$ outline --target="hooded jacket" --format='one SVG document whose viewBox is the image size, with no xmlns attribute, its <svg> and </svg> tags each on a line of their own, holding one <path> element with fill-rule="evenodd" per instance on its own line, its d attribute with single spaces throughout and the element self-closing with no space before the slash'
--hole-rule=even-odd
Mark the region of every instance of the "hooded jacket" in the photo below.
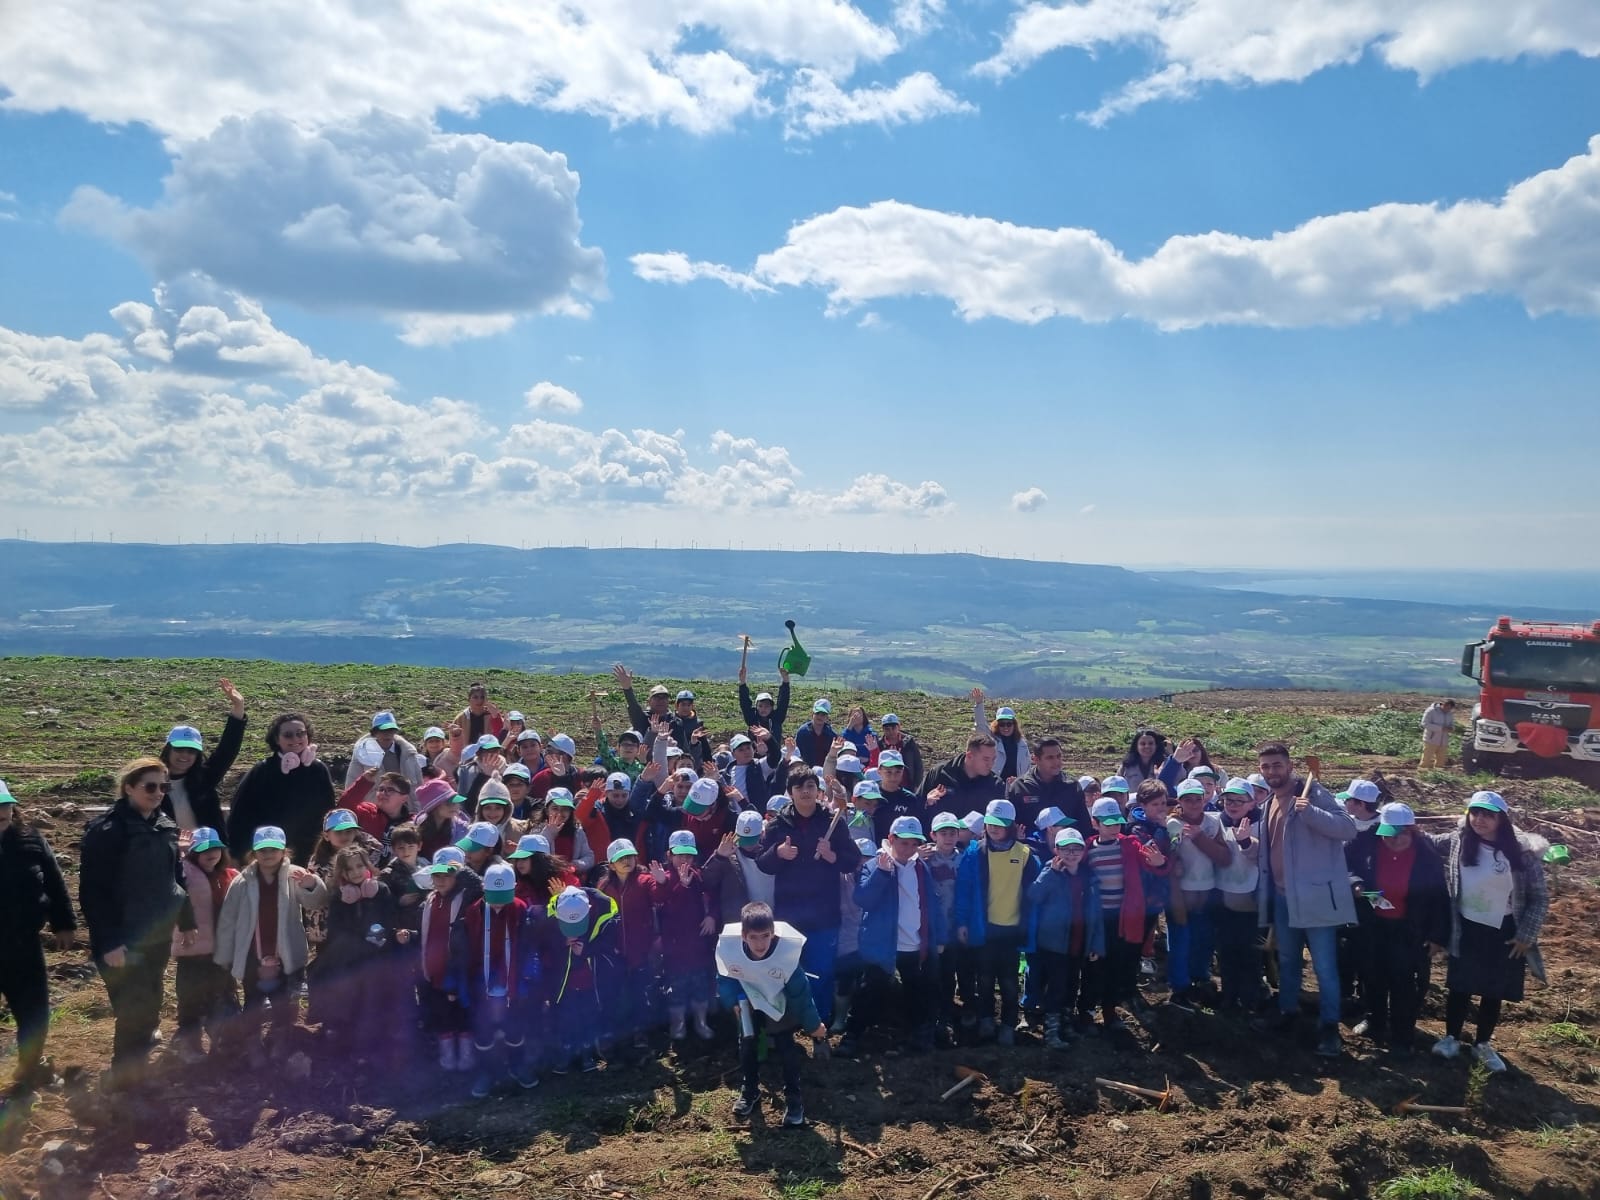
<svg viewBox="0 0 1600 1200">
<path fill-rule="evenodd" d="M 954 922 L 957 929 L 965 928 L 967 932 L 966 946 L 976 948 L 986 944 L 988 928 L 988 894 L 989 888 L 988 839 L 986 835 L 978 835 L 963 854 L 957 870 Z M 1027 893 L 1040 868 L 1038 859 L 1026 842 L 1016 838 L 1012 846 L 1022 848 L 1027 856 L 1019 880 L 1018 911 L 1030 939 L 1024 949 L 1033 950 L 1027 916 Z"/>
<path fill-rule="evenodd" d="M 80 904 L 89 930 L 91 954 L 98 958 L 119 947 L 166 950 L 186 897 L 178 848 L 179 829 L 174 819 L 158 809 L 145 818 L 122 796 L 109 810 L 89 823 L 80 846 Z"/>
<path fill-rule="evenodd" d="M 862 867 L 854 891 L 854 900 L 862 911 L 857 950 L 862 960 L 891 974 L 895 971 L 898 946 L 899 890 L 896 870 L 882 871 L 875 856 Z M 948 942 L 949 932 L 931 873 L 920 856 L 910 860 L 918 881 L 919 917 L 919 955 L 924 960 Z"/>
<path fill-rule="evenodd" d="M 1282 854 L 1286 878 L 1282 895 L 1289 927 L 1299 929 L 1343 926 L 1357 923 L 1357 912 L 1343 845 L 1356 836 L 1356 823 L 1322 784 L 1312 783 L 1309 808 L 1302 812 L 1293 811 L 1294 800 L 1303 788 L 1302 780 L 1293 781 L 1284 831 Z M 1284 803 L 1275 793 L 1266 800 L 1257 833 L 1262 844 L 1258 862 L 1260 873 L 1257 890 L 1259 924 L 1264 927 L 1273 924 L 1272 904 L 1278 892 L 1272 873 L 1272 817 L 1275 807 Z"/>
<path fill-rule="evenodd" d="M 0 838 L 0 944 L 35 941 L 47 921 L 53 931 L 62 932 L 74 930 L 77 924 L 65 882 L 52 850 L 42 835 L 33 829 L 19 826 L 14 818 Z"/>
</svg>

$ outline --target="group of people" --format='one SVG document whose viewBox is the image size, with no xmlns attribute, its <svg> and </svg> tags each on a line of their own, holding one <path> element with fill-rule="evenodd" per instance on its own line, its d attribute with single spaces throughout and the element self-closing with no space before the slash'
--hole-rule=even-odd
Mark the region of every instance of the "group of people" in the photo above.
<svg viewBox="0 0 1600 1200">
<path fill-rule="evenodd" d="M 1067 776 L 1059 739 L 1026 736 L 1015 711 L 974 694 L 974 728 L 957 754 L 929 766 L 896 715 L 850 710 L 837 730 L 826 698 L 790 733 L 790 679 L 752 697 L 741 670 L 738 731 L 724 741 L 710 736 L 694 692 L 653 686 L 641 703 L 629 672 L 617 666 L 628 722 L 612 736 L 592 702 L 592 758 L 566 733 L 541 734 L 520 711 L 502 712 L 478 684 L 457 717 L 409 742 L 394 712 L 375 713 L 337 787 L 307 716 L 286 711 L 266 724 L 265 756 L 242 775 L 224 812 L 220 793 L 248 729 L 244 698 L 224 679 L 231 711 L 212 751 L 196 726 L 175 726 L 158 752 L 123 767 L 112 806 L 82 834 L 79 906 L 116 1021 L 108 1089 L 136 1084 L 157 1042 L 170 960 L 178 1009 L 172 1052 L 187 1064 L 232 1054 L 265 1071 L 302 1015 L 336 1062 L 381 1072 L 397 1041 L 426 1037 L 441 1071 L 463 1073 L 473 1095 L 632 1060 L 736 1030 L 744 1070 L 738 1117 L 757 1108 L 759 1062 L 779 1061 L 788 1125 L 802 1124 L 800 1037 L 845 1056 L 988 1041 L 1058 1050 L 1091 1031 L 1135 1050 L 1125 1019 L 1146 1019 L 1164 929 L 1166 1004 L 1290 1035 L 1298 1028 L 1305 951 L 1318 984 L 1317 1054 L 1342 1053 L 1341 1019 L 1395 1057 L 1411 1054 L 1432 954 L 1446 957 L 1446 1030 L 1432 1052 L 1505 1069 L 1491 1042 L 1503 1001 L 1521 1000 L 1526 971 L 1542 976 L 1537 937 L 1548 903 L 1537 840 L 1517 830 L 1503 797 L 1478 791 L 1455 828 L 1431 837 L 1366 779 L 1337 794 L 1297 774 L 1284 744 L 1261 745 L 1251 775 L 1228 776 L 1195 737 L 1177 743 L 1141 728 L 1108 778 Z M 18 1022 L 17 1091 L 47 1085 L 48 990 L 41 930 L 69 947 L 78 921 L 50 847 L 0 784 L 0 987 Z M 1464 1029 L 1476 998 L 1475 1037 Z"/>
</svg>

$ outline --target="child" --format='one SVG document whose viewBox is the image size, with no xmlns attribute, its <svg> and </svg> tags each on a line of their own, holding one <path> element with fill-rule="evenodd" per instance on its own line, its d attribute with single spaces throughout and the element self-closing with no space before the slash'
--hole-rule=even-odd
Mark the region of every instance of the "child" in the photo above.
<svg viewBox="0 0 1600 1200">
<path fill-rule="evenodd" d="M 686 1015 L 692 1014 L 694 1033 L 704 1041 L 714 1036 L 707 1022 L 713 961 L 712 937 L 717 929 L 713 913 L 714 901 L 694 863 L 699 850 L 695 834 L 687 828 L 671 833 L 667 846 L 673 865 L 670 872 L 658 863 L 651 863 L 652 898 L 659 914 L 669 1017 L 669 1036 L 677 1043 L 685 1036 Z"/>
<path fill-rule="evenodd" d="M 939 953 L 936 1043 L 942 1047 L 951 1045 L 956 1021 L 955 998 L 959 993 L 963 998 L 975 995 L 975 962 L 970 948 L 959 944 L 954 938 L 954 909 L 957 875 L 962 852 L 959 846 L 959 835 L 966 831 L 959 818 L 949 812 L 941 812 L 933 818 L 931 830 L 933 838 L 932 848 L 925 854 L 936 898 L 941 908 L 946 937 Z"/>
<path fill-rule="evenodd" d="M 451 783 L 442 778 L 426 779 L 416 790 L 415 797 L 417 804 L 416 821 L 421 837 L 420 857 L 429 858 L 447 846 L 452 846 L 467 834 L 470 824 L 461 813 L 462 800 Z"/>
<path fill-rule="evenodd" d="M 389 843 L 391 857 L 379 875 L 393 902 L 392 929 L 387 955 L 380 962 L 381 979 L 377 984 L 385 999 L 386 1014 L 381 1026 L 388 1031 L 415 1030 L 420 1004 L 417 995 L 418 961 L 422 907 L 431 891 L 431 877 L 419 871 L 421 836 L 416 824 L 407 821 L 390 832 Z M 403 930 L 407 936 L 403 942 L 399 936 Z"/>
<path fill-rule="evenodd" d="M 214 962 L 229 969 L 233 978 L 243 985 L 242 1022 L 249 1064 L 253 1070 L 264 1070 L 271 1060 L 267 1047 L 280 1051 L 295 1020 L 295 993 L 310 952 L 302 914 L 327 907 L 327 889 L 315 872 L 293 865 L 286 857 L 287 840 L 283 828 L 267 825 L 253 831 L 251 862 L 230 882 L 217 923 Z M 260 1034 L 266 1025 L 266 1046 Z"/>
<path fill-rule="evenodd" d="M 386 1029 L 382 969 L 395 925 L 396 905 L 387 887 L 375 876 L 367 850 L 351 845 L 336 854 L 329 883 L 326 938 L 309 973 L 311 977 L 310 1008 L 324 1035 L 333 1045 L 354 1047 L 356 1063 L 365 1064 L 377 1048 L 377 1039 Z"/>
<path fill-rule="evenodd" d="M 659 955 L 656 932 L 654 883 L 650 874 L 639 871 L 639 855 L 630 839 L 615 839 L 607 849 L 607 872 L 598 889 L 616 902 L 619 918 L 619 950 L 625 975 L 623 987 L 616 1000 L 618 1035 L 631 1035 L 632 1048 L 641 1060 L 650 1050 L 647 1033 L 654 1021 L 656 961 Z"/>
<path fill-rule="evenodd" d="M 467 952 L 467 983 L 478 1071 L 471 1090 L 473 1098 L 486 1098 L 493 1087 L 496 1038 L 505 1039 L 505 1075 L 526 1090 L 537 1085 L 538 1080 L 527 1042 L 527 1012 L 523 988 L 523 960 L 527 950 L 522 941 L 528 904 L 515 896 L 515 871 L 508 863 L 498 863 L 486 868 L 483 896 L 468 908 L 464 918 Z"/>
<path fill-rule="evenodd" d="M 1234 776 L 1222 790 L 1224 841 L 1230 852 L 1228 865 L 1217 869 L 1215 878 L 1222 902 L 1215 912 L 1215 937 L 1220 980 L 1218 1011 L 1226 1015 L 1255 1013 L 1263 1000 L 1257 892 L 1259 843 L 1254 836 L 1254 823 L 1259 817 L 1254 790 L 1246 779 Z"/>
<path fill-rule="evenodd" d="M 830 1034 L 841 1034 L 845 1031 L 856 994 L 863 980 L 864 966 L 859 950 L 859 935 L 863 913 L 855 899 L 855 875 L 841 872 L 838 883 L 840 894 L 840 920 L 837 933 L 833 981 L 833 1002 L 832 1021 L 829 1028 Z M 868 837 L 858 837 L 854 843 L 864 861 L 877 853 L 877 847 Z"/>
<path fill-rule="evenodd" d="M 477 821 L 493 825 L 499 833 L 502 847 L 514 846 L 528 829 L 524 823 L 512 817 L 517 798 L 511 795 L 510 784 L 526 784 L 525 776 L 509 775 L 502 780 L 487 780 L 478 794 L 476 817 Z M 515 766 L 507 769 L 507 773 L 517 771 L 526 772 L 526 768 Z"/>
<path fill-rule="evenodd" d="M 334 858 L 341 850 L 357 845 L 367 852 L 370 865 L 379 863 L 385 857 L 381 843 L 361 829 L 355 813 L 351 809 L 339 808 L 327 813 L 323 820 L 322 832 L 313 849 L 307 866 L 323 880 L 331 899 L 338 885 L 334 880 Z M 310 910 L 306 915 L 308 943 L 319 952 L 326 939 L 326 928 L 329 908 Z"/>
<path fill-rule="evenodd" d="M 978 960 L 977 999 L 974 1014 L 963 1014 L 963 1025 L 978 1017 L 978 1038 L 995 1037 L 1000 1045 L 1013 1046 L 1019 1022 L 1019 955 L 1029 947 L 1024 898 L 1039 869 L 1039 862 L 1027 844 L 1018 838 L 1015 808 L 1008 799 L 990 800 L 984 815 L 984 841 L 975 841 L 963 858 L 958 871 L 955 907 L 956 939 L 976 951 Z M 1000 1023 L 997 1030 L 993 1017 L 993 994 L 997 985 L 1000 993 Z"/>
<path fill-rule="evenodd" d="M 572 792 L 564 787 L 554 787 L 547 794 L 547 827 L 542 831 L 552 847 L 552 852 L 567 861 L 577 873 L 580 879 L 587 878 L 595 863 L 594 854 L 581 825 L 576 819 L 576 800 Z"/>
<path fill-rule="evenodd" d="M 1166 878 L 1171 866 L 1160 847 L 1123 832 L 1128 822 L 1116 797 L 1106 795 L 1096 802 L 1090 813 L 1096 836 L 1087 853 L 1087 863 L 1098 884 L 1105 950 L 1097 973 L 1103 1030 L 1109 1033 L 1125 1027 L 1117 1012 L 1118 1006 L 1130 1004 L 1138 986 L 1139 952 L 1145 936 L 1146 895 L 1152 880 Z"/>
<path fill-rule="evenodd" d="M 176 1051 L 182 1062 L 193 1065 L 205 1059 L 201 1043 L 203 1032 L 209 1032 L 213 1051 L 223 1043 L 226 1020 L 239 1012 L 236 986 L 227 969 L 215 962 L 217 921 L 229 888 L 239 872 L 232 867 L 218 830 L 211 827 L 196 827 L 183 862 L 184 881 L 193 928 L 183 930 L 184 921 L 174 930 L 172 952 L 176 965 L 177 1030 Z"/>
<path fill-rule="evenodd" d="M 426 1029 L 438 1040 L 440 1069 L 447 1071 L 470 1071 L 474 1066 L 466 972 L 467 960 L 464 913 L 476 899 L 475 889 L 468 889 L 465 881 L 476 878 L 466 866 L 464 854 L 453 846 L 440 849 L 431 864 L 418 873 L 428 875 L 432 892 L 422 907 L 417 939 L 420 945 L 418 992 Z M 399 930 L 396 936 L 402 945 L 411 941 L 409 930 Z"/>
<path fill-rule="evenodd" d="M 1170 1003 L 1189 1011 L 1211 1000 L 1211 967 L 1214 950 L 1214 917 L 1217 870 L 1229 865 L 1233 855 L 1224 841 L 1220 815 L 1206 810 L 1209 798 L 1203 783 L 1191 778 L 1178 785 L 1178 820 L 1168 827 L 1177 827 L 1174 871 L 1179 900 L 1173 907 L 1183 911 L 1183 921 L 1168 923 L 1168 976 L 1171 992 Z"/>
<path fill-rule="evenodd" d="M 1094 995 L 1085 985 L 1085 965 L 1099 960 L 1104 952 L 1105 934 L 1099 887 L 1094 873 L 1083 868 L 1087 847 L 1081 832 L 1069 827 L 1055 831 L 1053 856 L 1029 888 L 1028 897 L 1033 938 L 1036 943 L 1036 961 L 1043 979 L 1044 1043 L 1050 1049 L 1064 1049 L 1077 1031 L 1092 1027 Z"/>
<path fill-rule="evenodd" d="M 770 904 L 774 889 L 774 877 L 761 871 L 757 865 L 764 824 L 761 812 L 749 809 L 738 814 L 734 833 L 724 838 L 716 851 L 706 862 L 702 870 L 704 882 L 718 899 L 718 928 L 737 921 L 744 906 L 752 900 L 760 900 Z"/>
<path fill-rule="evenodd" d="M 799 963 L 805 937 L 786 923 L 775 923 L 770 905 L 754 901 L 745 907 L 739 924 L 726 926 L 719 937 L 716 953 L 720 989 L 726 1001 L 735 1008 L 739 1024 L 742 1077 L 741 1093 L 732 1110 L 736 1119 L 748 1119 L 759 1103 L 759 1048 L 762 1032 L 769 1034 L 781 1063 L 786 1104 L 783 1122 L 786 1127 L 802 1127 L 806 1122 L 800 1088 L 800 1050 L 792 1035 L 798 1029 L 814 1038 L 819 1056 L 825 1055 L 827 1031 L 817 1012 L 808 979 Z"/>
<path fill-rule="evenodd" d="M 1162 854 L 1170 859 L 1173 854 L 1171 836 L 1178 824 L 1172 816 L 1170 792 L 1160 780 L 1147 780 L 1140 784 L 1130 806 L 1125 804 L 1127 819 L 1127 832 L 1144 844 L 1156 846 Z M 1171 905 L 1170 881 L 1163 878 L 1155 881 L 1145 894 L 1145 936 L 1142 944 L 1139 975 L 1153 979 L 1156 974 L 1154 949 L 1157 926 L 1165 914 L 1169 927 L 1184 918 L 1180 905 Z M 1137 990 L 1132 998 L 1137 1003 L 1141 1002 Z M 1112 780 L 1107 780 L 1107 792 L 1111 791 Z"/>
<path fill-rule="evenodd" d="M 1376 983 L 1371 977 L 1376 916 L 1372 905 L 1359 888 L 1355 896 L 1357 923 L 1340 927 L 1337 932 L 1337 955 L 1342 998 L 1347 1004 L 1359 995 L 1360 1006 L 1370 1010 L 1351 1030 L 1359 1036 L 1371 1033 L 1370 996 Z M 1377 784 L 1357 777 L 1335 797 L 1356 824 L 1357 836 L 1344 845 L 1346 863 L 1353 879 L 1360 876 L 1362 864 L 1371 863 L 1380 847 L 1376 831 L 1381 794 Z"/>
<path fill-rule="evenodd" d="M 576 873 L 566 861 L 552 854 L 549 841 L 541 834 L 526 834 L 516 843 L 516 849 L 506 856 L 517 876 L 516 889 L 517 895 L 531 906 L 542 910 L 552 895 L 563 887 L 577 885 L 579 881 Z M 552 890 L 552 882 L 559 884 Z"/>
<path fill-rule="evenodd" d="M 568 886 L 548 901 L 547 912 L 562 943 L 556 948 L 551 996 L 560 1040 L 560 1056 L 554 1068 L 555 1074 L 566 1075 L 575 1059 L 584 1073 L 598 1069 L 598 1043 L 606 1038 L 614 1027 L 615 1003 L 623 968 L 618 948 L 618 909 L 615 900 L 594 889 Z"/>
</svg>

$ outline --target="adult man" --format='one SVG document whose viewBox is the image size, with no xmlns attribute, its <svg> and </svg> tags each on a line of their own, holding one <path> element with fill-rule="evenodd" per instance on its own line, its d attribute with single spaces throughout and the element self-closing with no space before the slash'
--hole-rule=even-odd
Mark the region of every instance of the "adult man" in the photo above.
<svg viewBox="0 0 1600 1200">
<path fill-rule="evenodd" d="M 915 790 L 908 786 L 905 781 L 909 772 L 899 751 L 890 750 L 881 752 L 878 760 L 880 800 L 874 813 L 875 827 L 875 839 L 879 844 L 888 836 L 890 827 L 898 817 L 913 816 L 921 820 L 931 817 L 934 810 L 929 808 Z"/>
<path fill-rule="evenodd" d="M 739 701 L 745 725 L 749 727 L 759 726 L 767 730 L 771 741 L 781 745 L 784 736 L 783 731 L 790 702 L 790 677 L 788 671 L 780 668 L 780 685 L 776 699 L 769 693 L 764 691 L 758 694 L 752 703 L 747 682 L 747 669 L 742 665 L 739 674 Z"/>
<path fill-rule="evenodd" d="M 1054 737 L 1045 737 L 1036 744 L 1031 767 L 1025 774 L 1011 781 L 1007 788 L 1006 797 L 1016 809 L 1018 821 L 1032 828 L 1039 814 L 1046 808 L 1058 808 L 1086 839 L 1092 833 L 1086 803 L 1078 781 L 1063 776 L 1063 754 L 1060 741 Z"/>
<path fill-rule="evenodd" d="M 807 766 L 814 767 L 823 766 L 838 737 L 830 723 L 831 703 L 827 698 L 821 698 L 814 703 L 811 717 L 808 723 L 800 727 L 795 736 L 796 747 Z"/>
<path fill-rule="evenodd" d="M 774 877 L 774 913 L 807 936 L 801 966 L 816 979 L 813 990 L 824 1024 L 831 1020 L 841 903 L 840 874 L 854 875 L 862 859 L 843 820 L 834 821 L 833 814 L 821 806 L 818 780 L 810 771 L 792 770 L 788 782 L 789 800 L 769 822 L 764 833 L 758 867 Z"/>
<path fill-rule="evenodd" d="M 882 767 L 882 757 L 892 750 L 899 756 L 904 770 L 903 786 L 913 791 L 920 792 L 923 786 L 925 770 L 922 753 L 915 739 L 903 733 L 899 716 L 893 712 L 884 714 L 880 721 L 881 737 L 876 748 L 872 750 L 869 765 Z"/>
<path fill-rule="evenodd" d="M 392 712 L 384 711 L 373 715 L 369 736 L 382 750 L 383 756 L 378 763 L 362 763 L 353 749 L 344 785 L 348 789 L 370 766 L 376 766 L 379 773 L 397 773 L 403 775 L 414 789 L 420 783 L 422 761 L 415 747 L 399 734 L 399 726 Z"/>
<path fill-rule="evenodd" d="M 1454 729 L 1456 703 L 1454 699 L 1444 698 L 1429 705 L 1422 719 L 1423 751 L 1419 769 L 1442 769 L 1446 766 L 1450 736 Z"/>
<path fill-rule="evenodd" d="M 722 782 L 739 793 L 747 807 L 763 812 L 767 800 L 782 791 L 783 774 L 782 745 L 764 725 L 751 724 L 749 734 L 735 734 L 728 744 L 734 760 L 721 771 Z"/>
<path fill-rule="evenodd" d="M 994 771 L 997 748 L 995 739 L 988 733 L 974 732 L 968 739 L 966 750 L 929 773 L 924 791 L 924 797 L 930 811 L 984 811 L 991 800 L 1004 798 L 1005 786 Z"/>
<path fill-rule="evenodd" d="M 1319 990 L 1319 1033 L 1316 1052 L 1323 1057 L 1337 1057 L 1342 1050 L 1338 1025 L 1341 995 L 1337 957 L 1337 928 L 1357 921 L 1344 845 L 1356 836 L 1356 824 L 1330 792 L 1314 781 L 1304 783 L 1294 775 L 1287 747 L 1274 741 L 1261 746 L 1257 765 L 1270 791 L 1259 833 L 1262 843 L 1258 891 L 1258 924 L 1275 929 L 1279 974 L 1279 1031 L 1292 1031 L 1298 1015 L 1304 949 L 1309 948 Z"/>
<path fill-rule="evenodd" d="M 642 734 L 655 722 L 671 718 L 670 705 L 671 692 L 663 685 L 658 684 L 651 688 L 648 698 L 648 713 L 639 703 L 635 693 L 632 675 L 622 663 L 616 663 L 611 670 L 622 692 L 629 714 L 630 726 Z"/>
</svg>

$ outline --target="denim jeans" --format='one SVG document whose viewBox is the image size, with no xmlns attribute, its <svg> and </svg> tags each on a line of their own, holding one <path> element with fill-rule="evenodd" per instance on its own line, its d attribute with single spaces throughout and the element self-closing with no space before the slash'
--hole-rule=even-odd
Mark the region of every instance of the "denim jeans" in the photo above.
<svg viewBox="0 0 1600 1200">
<path fill-rule="evenodd" d="M 1280 897 L 1274 897 L 1273 913 L 1279 969 L 1279 1010 L 1286 1014 L 1298 1012 L 1304 950 L 1309 948 L 1319 992 L 1319 1022 L 1325 1025 L 1338 1024 L 1341 1008 L 1341 995 L 1337 956 L 1337 928 L 1332 926 L 1306 929 L 1293 928 L 1289 925 L 1285 904 Z"/>
<path fill-rule="evenodd" d="M 1208 903 L 1189 910 L 1183 923 L 1173 921 L 1169 912 L 1167 922 L 1168 982 L 1174 993 L 1197 983 L 1209 983 L 1215 943 L 1213 911 Z"/>
<path fill-rule="evenodd" d="M 838 930 L 834 929 L 805 932 L 806 940 L 800 955 L 800 967 L 812 980 L 813 999 L 823 1024 L 829 1024 L 832 1019 L 838 940 Z"/>
</svg>

